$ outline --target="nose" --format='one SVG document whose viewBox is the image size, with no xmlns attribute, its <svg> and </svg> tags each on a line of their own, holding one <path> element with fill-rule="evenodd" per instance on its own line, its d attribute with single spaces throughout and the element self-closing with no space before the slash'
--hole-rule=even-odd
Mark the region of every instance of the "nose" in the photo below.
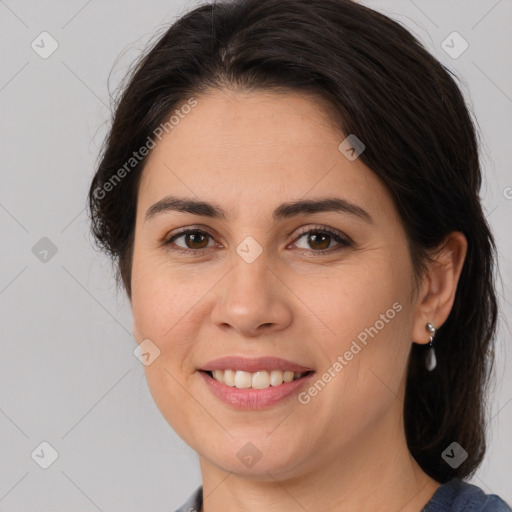
<svg viewBox="0 0 512 512">
<path fill-rule="evenodd" d="M 293 320 L 290 292 L 277 275 L 276 271 L 269 266 L 269 262 L 262 253 L 253 263 L 248 263 L 237 256 L 235 258 L 234 267 L 222 281 L 222 286 L 216 288 L 217 296 L 211 314 L 212 322 L 223 330 L 232 329 L 247 337 L 254 337 L 279 331 L 289 326 Z"/>
</svg>

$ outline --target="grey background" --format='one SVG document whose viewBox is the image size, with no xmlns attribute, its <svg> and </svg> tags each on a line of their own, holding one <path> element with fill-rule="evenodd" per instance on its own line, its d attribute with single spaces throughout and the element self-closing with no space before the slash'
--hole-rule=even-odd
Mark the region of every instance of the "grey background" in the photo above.
<svg viewBox="0 0 512 512">
<path fill-rule="evenodd" d="M 156 32 L 161 34 L 169 22 L 199 3 L 179 1 L 30 1 L 0 0 L 1 68 L 0 72 L 1 152 L 0 222 L 2 245 L 0 288 L 1 323 L 0 394 L 0 511 L 174 511 L 201 482 L 196 454 L 176 436 L 155 407 L 147 387 L 142 366 L 135 357 L 129 304 L 123 294 L 116 292 L 109 261 L 92 248 L 84 200 L 109 119 L 109 96 L 132 61 Z M 512 378 L 510 344 L 510 307 L 512 185 L 511 162 L 512 89 L 511 0 L 448 1 L 385 0 L 364 2 L 406 25 L 445 64 L 461 78 L 463 91 L 480 124 L 485 182 L 481 195 L 498 243 L 503 284 L 495 393 L 489 403 L 492 418 L 487 458 L 472 482 L 512 502 L 512 447 Z M 60 46 L 48 59 L 42 59 L 30 45 L 42 31 L 48 31 Z M 440 46 L 451 32 L 458 31 L 470 46 L 459 58 L 453 60 Z M 60 456 L 48 469 L 42 469 L 30 455 L 44 440 L 50 443 Z M 58 252 L 53 254 L 42 237 L 50 239 Z M 40 460 L 50 455 L 39 447 Z"/>
</svg>

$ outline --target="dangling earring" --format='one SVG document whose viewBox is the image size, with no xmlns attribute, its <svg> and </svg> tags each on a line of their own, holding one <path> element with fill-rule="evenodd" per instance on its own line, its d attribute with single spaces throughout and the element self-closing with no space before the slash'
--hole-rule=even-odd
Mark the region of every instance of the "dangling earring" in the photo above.
<svg viewBox="0 0 512 512">
<path fill-rule="evenodd" d="M 436 332 L 436 330 L 431 323 L 427 323 L 425 328 L 429 331 L 430 335 L 429 344 L 429 348 L 425 360 L 426 370 L 431 371 L 436 367 L 437 363 L 436 359 L 435 350 L 433 346 L 434 339 Z"/>
</svg>

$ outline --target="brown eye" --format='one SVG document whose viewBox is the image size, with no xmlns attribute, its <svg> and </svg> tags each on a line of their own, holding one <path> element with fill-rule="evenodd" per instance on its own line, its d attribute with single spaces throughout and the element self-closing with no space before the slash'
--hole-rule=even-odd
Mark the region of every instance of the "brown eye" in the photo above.
<svg viewBox="0 0 512 512">
<path fill-rule="evenodd" d="M 195 229 L 193 230 L 186 230 L 174 235 L 165 242 L 165 245 L 175 245 L 185 251 L 194 251 L 204 249 L 208 247 L 208 243 L 212 237 L 207 232 Z M 176 241 L 182 239 L 182 243 L 176 243 Z"/>
<path fill-rule="evenodd" d="M 352 245 L 350 239 L 346 238 L 340 233 L 328 227 L 316 227 L 318 228 L 310 229 L 300 234 L 295 243 L 299 249 L 304 249 L 314 253 L 329 253 Z M 306 239 L 306 243 L 301 246 L 297 243 L 302 239 Z M 332 242 L 335 242 L 333 251 L 326 251 L 332 248 Z"/>
<path fill-rule="evenodd" d="M 207 246 L 209 234 L 203 234 L 199 232 L 191 232 L 193 233 L 188 233 L 184 235 L 185 245 L 186 243 L 187 248 L 196 249 L 201 249 Z"/>
<path fill-rule="evenodd" d="M 329 248 L 331 240 L 331 236 L 329 234 L 321 233 L 309 233 L 307 241 L 311 248 L 323 250 Z"/>
<path fill-rule="evenodd" d="M 294 244 L 300 249 L 308 251 L 313 254 L 321 255 L 330 253 L 348 247 L 352 245 L 351 240 L 340 233 L 328 227 L 319 226 L 304 232 L 297 237 Z M 180 232 L 171 236 L 162 243 L 178 253 L 193 255 L 198 255 L 202 254 L 202 250 L 210 248 L 215 245 L 214 239 L 208 232 L 198 229 L 185 229 Z M 307 236 L 306 245 L 301 247 L 298 243 L 302 239 L 306 239 Z M 212 244 L 208 244 L 211 240 Z"/>
</svg>

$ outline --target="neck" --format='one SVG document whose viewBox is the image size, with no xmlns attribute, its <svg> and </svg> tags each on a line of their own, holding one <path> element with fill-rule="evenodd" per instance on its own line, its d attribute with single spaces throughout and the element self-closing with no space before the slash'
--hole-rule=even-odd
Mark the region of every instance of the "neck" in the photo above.
<svg viewBox="0 0 512 512">
<path fill-rule="evenodd" d="M 265 472 L 258 478 L 253 475 L 249 478 L 222 470 L 205 459 L 200 458 L 203 487 L 203 512 L 249 512 L 265 510 L 269 512 L 300 512 L 316 510 L 330 510 L 338 512 L 382 511 L 418 512 L 426 504 L 440 484 L 423 472 L 411 455 L 407 447 L 401 411 L 401 402 L 397 400 L 396 409 L 382 418 L 378 427 L 372 426 L 372 432 L 361 431 L 357 439 L 352 440 L 350 445 L 337 450 L 327 450 L 299 472 L 296 467 L 292 476 Z M 332 444 L 330 439 L 325 445 Z"/>
</svg>

